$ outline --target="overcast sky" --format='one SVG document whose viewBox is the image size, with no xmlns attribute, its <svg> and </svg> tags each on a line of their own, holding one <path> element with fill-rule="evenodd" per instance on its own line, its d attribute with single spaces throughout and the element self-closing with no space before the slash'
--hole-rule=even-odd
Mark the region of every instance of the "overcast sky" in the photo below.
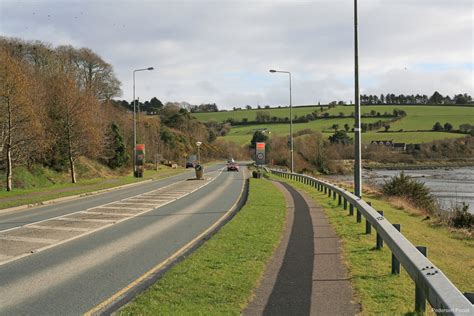
<svg viewBox="0 0 474 316">
<path fill-rule="evenodd" d="M 132 96 L 132 69 L 154 66 L 156 71 L 137 73 L 137 96 L 144 101 L 156 95 L 162 101 L 186 101 L 197 104 L 207 102 L 216 103 L 221 108 L 259 104 L 272 106 L 288 104 L 288 76 L 284 74 L 269 74 L 271 68 L 291 71 L 293 78 L 293 104 L 325 103 L 334 100 L 353 101 L 353 0 L 275 1 L 97 1 L 20 1 L 0 0 L 0 34 L 4 36 L 43 41 L 58 45 L 68 44 L 78 47 L 89 47 L 113 66 L 122 86 L 123 98 L 130 100 Z M 431 94 L 436 90 L 443 94 L 473 93 L 474 25 L 472 0 L 359 0 L 359 41 L 361 93 Z"/>
</svg>

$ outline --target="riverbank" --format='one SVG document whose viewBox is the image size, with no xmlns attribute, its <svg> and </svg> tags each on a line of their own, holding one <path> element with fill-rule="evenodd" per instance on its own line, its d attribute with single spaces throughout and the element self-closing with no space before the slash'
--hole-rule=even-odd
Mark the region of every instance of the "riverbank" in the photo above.
<svg viewBox="0 0 474 316">
<path fill-rule="evenodd" d="M 379 170 L 383 169 L 388 170 L 397 170 L 401 169 L 406 170 L 419 170 L 441 168 L 455 168 L 470 167 L 474 167 L 474 159 L 465 158 L 461 159 L 451 159 L 429 160 L 425 160 L 417 161 L 414 163 L 404 163 L 400 162 L 394 163 L 384 163 L 372 161 L 363 161 L 363 168 L 369 170 Z"/>
</svg>

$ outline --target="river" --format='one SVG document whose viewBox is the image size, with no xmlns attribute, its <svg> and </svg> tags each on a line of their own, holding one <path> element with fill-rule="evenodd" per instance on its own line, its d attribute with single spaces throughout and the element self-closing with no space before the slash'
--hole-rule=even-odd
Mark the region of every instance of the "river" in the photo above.
<svg viewBox="0 0 474 316">
<path fill-rule="evenodd" d="M 469 204 L 469 211 L 474 214 L 474 167 L 465 167 L 461 168 L 447 168 L 419 170 L 404 170 L 405 174 L 423 183 L 430 188 L 431 192 L 438 200 L 443 209 L 450 209 L 452 205 L 456 204 L 465 203 Z M 395 175 L 397 175 L 403 170 L 363 170 L 363 181 L 371 182 L 375 184 L 380 185 Z M 341 180 L 350 180 L 349 176 L 331 176 L 328 178 L 335 178 Z"/>
</svg>

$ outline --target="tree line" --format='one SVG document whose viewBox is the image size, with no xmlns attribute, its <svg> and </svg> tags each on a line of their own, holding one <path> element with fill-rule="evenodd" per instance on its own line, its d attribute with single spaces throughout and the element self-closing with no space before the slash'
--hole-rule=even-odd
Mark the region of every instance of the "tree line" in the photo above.
<svg viewBox="0 0 474 316">
<path fill-rule="evenodd" d="M 431 97 L 423 94 L 423 95 L 418 94 L 414 95 L 406 95 L 402 94 L 398 95 L 388 93 L 387 95 L 381 94 L 380 96 L 374 95 L 366 95 L 364 94 L 360 95 L 360 103 L 363 105 L 371 105 L 394 104 L 467 104 L 472 102 L 472 97 L 466 93 L 454 95 L 452 98 L 448 95 L 444 96 L 437 91 L 435 91 Z"/>
<path fill-rule="evenodd" d="M 24 41 L 19 39 L 0 37 L 0 171 L 5 173 L 6 190 L 12 190 L 13 169 L 17 166 L 38 164 L 60 171 L 69 171 L 72 183 L 76 182 L 76 162 L 81 157 L 93 159 L 105 164 L 112 168 L 118 168 L 131 163 L 129 158 L 132 154 L 133 142 L 133 121 L 130 112 L 133 108 L 133 103 L 112 100 L 121 94 L 120 83 L 114 72 L 113 67 L 90 49 L 67 46 L 53 47 L 49 44 L 38 41 Z M 208 127 L 191 117 L 188 110 L 174 104 L 163 105 L 156 97 L 142 104 L 144 112 L 152 112 L 157 115 L 140 115 L 138 122 L 138 143 L 146 143 L 148 159 L 157 159 L 162 155 L 171 160 L 177 160 L 186 152 L 193 151 L 196 139 L 207 143 L 212 136 Z M 219 131 L 213 131 L 214 135 L 218 135 Z"/>
</svg>

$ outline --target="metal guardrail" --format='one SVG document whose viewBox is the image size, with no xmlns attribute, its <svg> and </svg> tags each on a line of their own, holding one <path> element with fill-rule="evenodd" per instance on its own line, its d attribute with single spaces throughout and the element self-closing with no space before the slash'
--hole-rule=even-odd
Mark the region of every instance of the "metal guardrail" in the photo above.
<svg viewBox="0 0 474 316">
<path fill-rule="evenodd" d="M 367 202 L 348 191 L 338 187 L 330 183 L 310 176 L 272 169 L 270 169 L 271 173 L 288 179 L 292 179 L 312 186 L 321 191 L 325 191 L 330 197 L 332 192 L 334 200 L 338 194 L 339 206 L 344 199 L 344 209 L 349 202 L 351 211 L 356 208 L 358 212 L 358 222 L 360 222 L 360 213 L 366 218 L 366 225 L 374 227 L 377 232 L 377 239 L 381 238 L 391 250 L 393 255 L 405 269 L 416 285 L 416 296 L 415 309 L 422 312 L 425 308 L 425 300 L 428 300 L 435 313 L 445 315 L 474 315 L 474 308 L 470 301 L 456 288 L 448 278 L 409 241 L 380 213 L 369 205 Z M 382 241 L 376 241 L 378 245 Z"/>
</svg>

